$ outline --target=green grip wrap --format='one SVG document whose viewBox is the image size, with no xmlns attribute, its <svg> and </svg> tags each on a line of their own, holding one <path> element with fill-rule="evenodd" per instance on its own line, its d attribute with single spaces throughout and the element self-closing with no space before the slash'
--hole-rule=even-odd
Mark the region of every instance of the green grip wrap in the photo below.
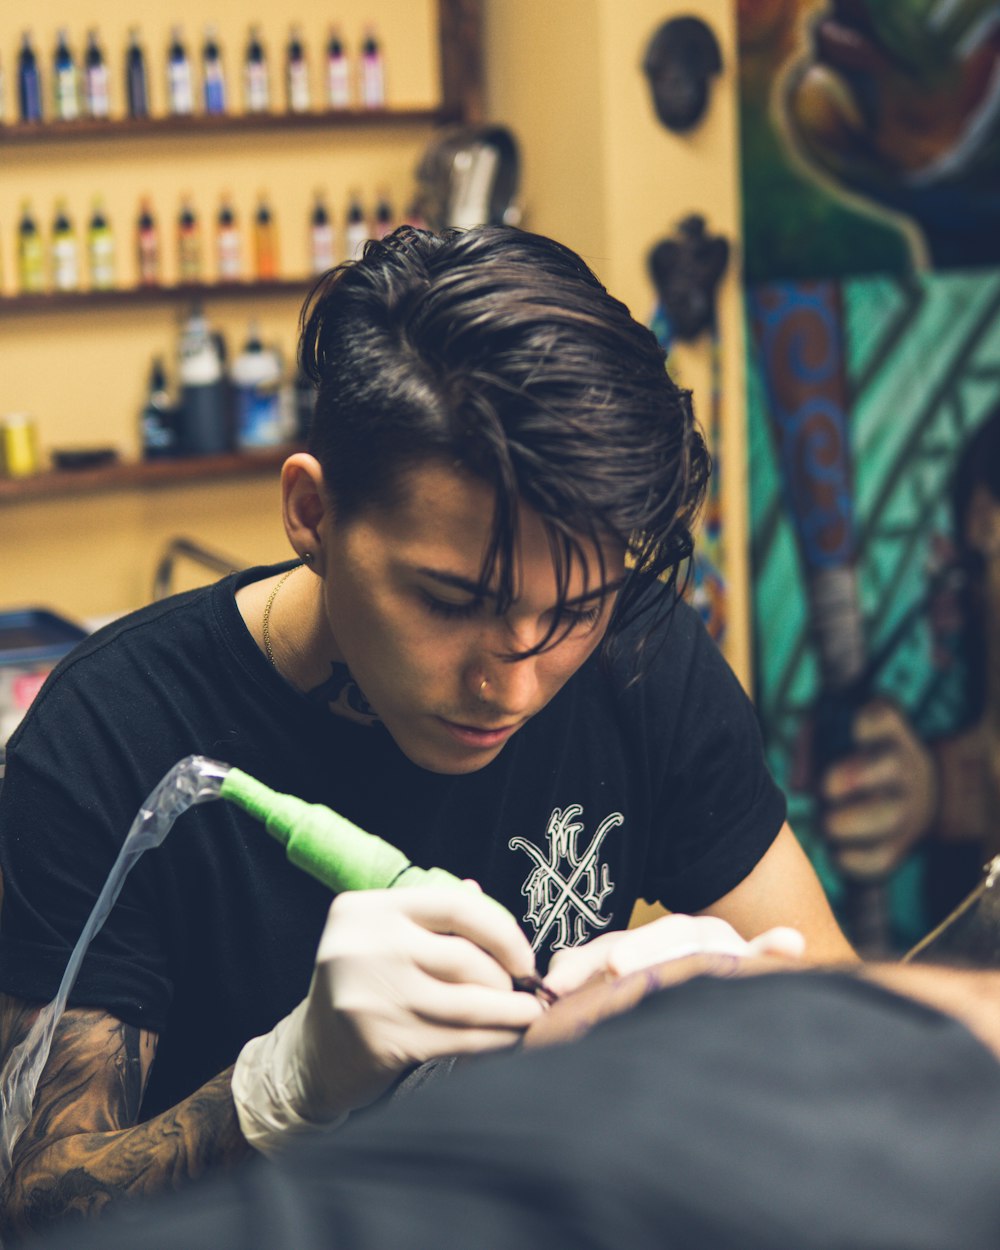
<svg viewBox="0 0 1000 1250">
<path fill-rule="evenodd" d="M 411 864 L 403 853 L 384 840 L 363 830 L 330 808 L 275 791 L 237 768 L 231 768 L 222 782 L 219 796 L 233 802 L 262 823 L 270 834 L 285 846 L 288 860 L 336 892 L 428 885 L 464 886 L 461 879 L 440 868 L 423 869 Z"/>
</svg>

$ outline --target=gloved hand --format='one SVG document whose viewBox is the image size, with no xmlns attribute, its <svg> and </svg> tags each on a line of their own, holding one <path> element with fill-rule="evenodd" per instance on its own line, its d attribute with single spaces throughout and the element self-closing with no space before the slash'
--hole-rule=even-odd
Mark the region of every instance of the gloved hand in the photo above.
<svg viewBox="0 0 1000 1250">
<path fill-rule="evenodd" d="M 805 949 L 805 940 L 797 930 L 785 927 L 772 928 L 749 942 L 724 920 L 715 917 L 672 914 L 632 929 L 604 934 L 580 946 L 556 952 L 545 979 L 545 985 L 560 996 L 575 990 L 596 974 L 605 972 L 618 977 L 645 967 L 695 954 L 706 953 L 729 954 L 745 957 L 768 954 L 800 959 Z"/>
<path fill-rule="evenodd" d="M 476 891 L 434 887 L 345 893 L 334 900 L 321 938 L 309 994 L 271 1033 L 246 1043 L 236 1063 L 231 1086 L 241 1127 L 249 1143 L 266 1154 L 280 1149 L 287 1135 L 340 1121 L 351 1111 L 372 1102 L 407 1069 L 433 1058 L 513 1046 L 543 1010 L 533 995 L 513 991 L 511 980 L 534 972 L 532 948 L 512 917 Z"/>
</svg>

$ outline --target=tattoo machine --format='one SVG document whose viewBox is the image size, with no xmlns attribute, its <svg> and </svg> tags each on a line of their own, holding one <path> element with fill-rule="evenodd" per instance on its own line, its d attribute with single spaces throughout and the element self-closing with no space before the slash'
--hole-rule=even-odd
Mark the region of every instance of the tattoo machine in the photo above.
<svg viewBox="0 0 1000 1250">
<path fill-rule="evenodd" d="M 441 868 L 424 869 L 412 864 L 400 850 L 384 840 L 366 832 L 330 808 L 275 791 L 239 769 L 231 766 L 222 781 L 219 794 L 261 822 L 270 834 L 285 846 L 288 860 L 336 892 L 430 885 L 470 888 L 461 879 Z M 549 1004 L 556 998 L 537 975 L 516 979 L 514 988 L 535 993 Z"/>
</svg>

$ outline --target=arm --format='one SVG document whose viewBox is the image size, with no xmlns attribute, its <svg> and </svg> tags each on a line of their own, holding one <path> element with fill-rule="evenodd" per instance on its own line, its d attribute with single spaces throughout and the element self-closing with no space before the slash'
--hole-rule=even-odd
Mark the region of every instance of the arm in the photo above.
<svg viewBox="0 0 1000 1250">
<path fill-rule="evenodd" d="M 816 873 L 787 822 L 768 850 L 747 877 L 731 891 L 701 913 L 727 920 L 744 938 L 752 938 L 774 926 L 790 926 L 800 931 L 805 939 L 805 959 L 812 963 L 839 963 L 856 960 L 857 956 L 840 930 Z"/>
<path fill-rule="evenodd" d="M 989 969 L 968 970 L 929 965 L 905 964 L 870 964 L 859 970 L 862 976 L 906 997 L 913 998 L 957 1019 L 1000 1059 L 1000 971 Z"/>
<path fill-rule="evenodd" d="M 14 1150 L 14 1165 L 2 1191 L 2 1232 L 21 1236 L 41 1230 L 62 1217 L 93 1215 L 121 1198 L 165 1190 L 202 1175 L 215 1166 L 240 1159 L 250 1152 L 238 1128 L 230 1090 L 230 1072 L 222 1073 L 176 1107 L 141 1125 L 136 1121 L 156 1050 L 157 1035 L 123 1023 L 100 1010 L 74 1009 L 66 1012 L 56 1031 L 52 1051 L 37 1090 L 34 1115 Z M 38 1009 L 10 997 L 0 995 L 0 1055 L 6 1055 L 27 1032 Z"/>
</svg>

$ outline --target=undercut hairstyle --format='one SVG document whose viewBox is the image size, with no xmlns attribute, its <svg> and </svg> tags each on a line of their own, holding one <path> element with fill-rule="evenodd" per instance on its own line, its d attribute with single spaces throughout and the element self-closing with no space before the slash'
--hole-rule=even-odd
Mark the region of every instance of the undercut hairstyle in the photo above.
<svg viewBox="0 0 1000 1250">
<path fill-rule="evenodd" d="M 607 632 L 612 636 L 631 620 L 659 605 L 664 618 L 687 575 L 695 519 L 707 486 L 709 459 L 688 395 L 669 378 L 660 344 L 599 281 L 575 252 L 546 237 L 508 227 L 488 226 L 436 234 L 403 226 L 381 241 L 369 241 L 360 259 L 340 265 L 318 280 L 303 309 L 299 364 L 317 390 L 309 446 L 322 468 L 333 514 L 342 522 L 398 499 L 408 471 L 433 461 L 473 474 L 495 489 L 495 509 L 478 585 L 503 614 L 517 595 L 518 508 L 523 501 L 541 517 L 549 540 L 558 588 L 551 629 L 529 655 L 555 644 L 573 618 L 566 596 L 574 563 L 588 576 L 583 543 L 619 542 L 627 552 L 627 573 Z M 602 567 L 595 587 L 584 583 L 584 593 L 598 590 L 607 576 Z"/>
</svg>

